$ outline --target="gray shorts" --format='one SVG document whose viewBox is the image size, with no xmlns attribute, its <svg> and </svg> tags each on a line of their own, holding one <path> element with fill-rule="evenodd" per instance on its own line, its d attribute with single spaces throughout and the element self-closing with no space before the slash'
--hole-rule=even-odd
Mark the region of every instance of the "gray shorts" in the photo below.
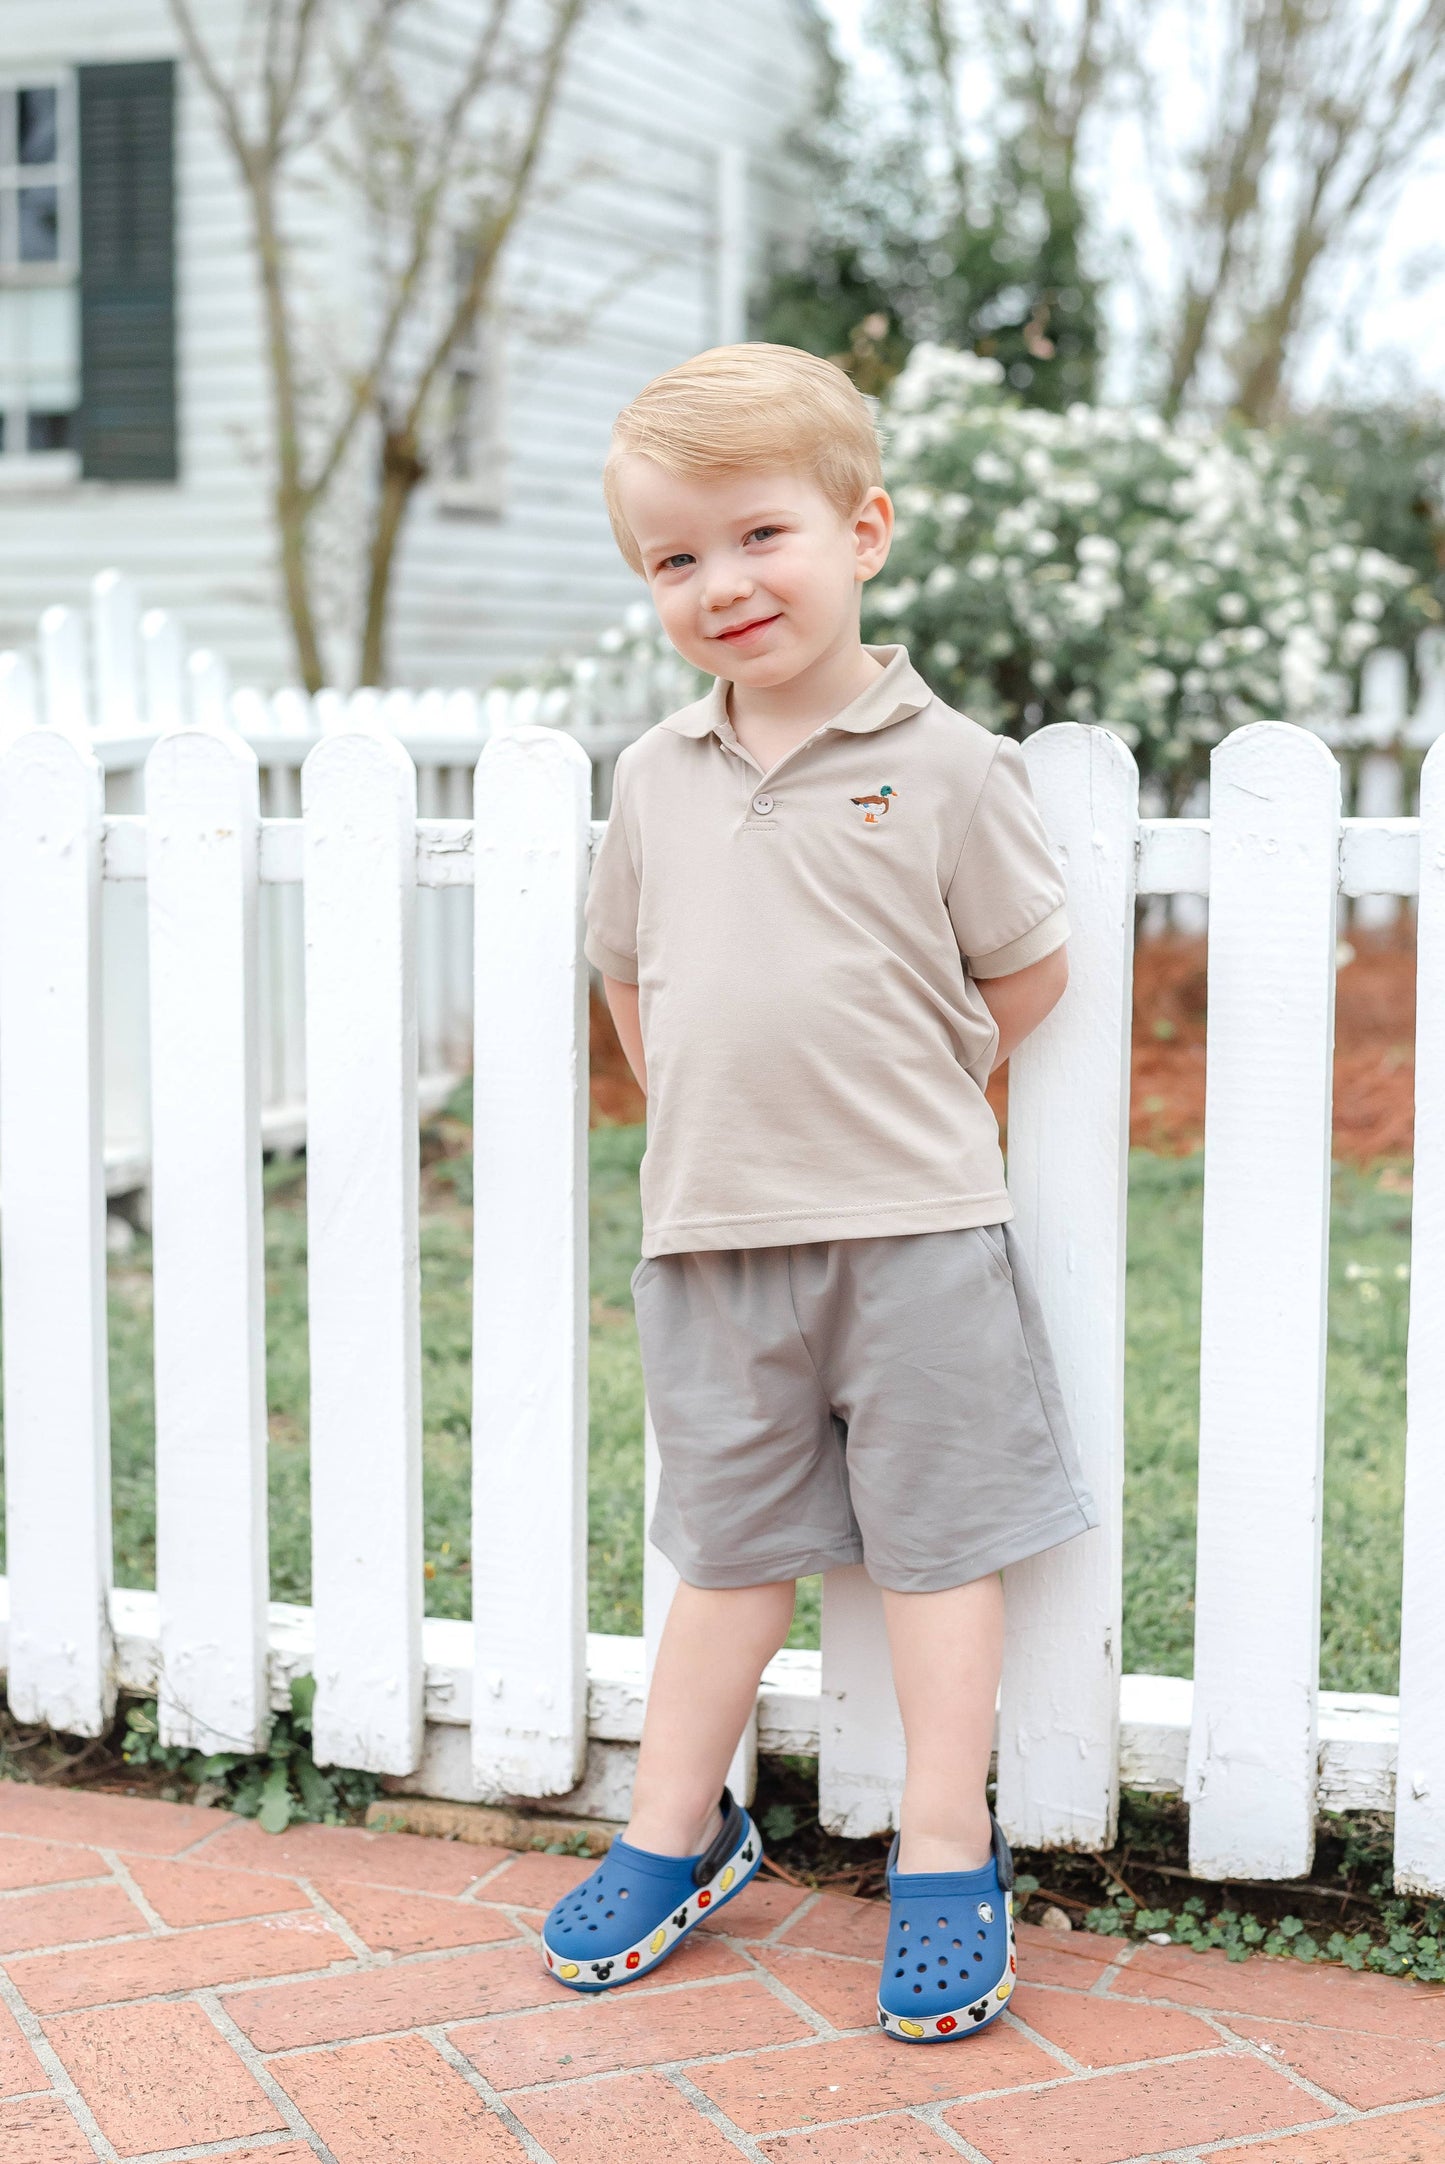
<svg viewBox="0 0 1445 2164">
<path fill-rule="evenodd" d="M 936 1591 L 974 1580 L 1097 1525 L 1097 1511 L 1081 1474 L 1033 1281 L 1009 1222 L 994 1226 L 644 1258 L 632 1278 L 648 1402 L 658 1439 L 662 1476 L 649 1536 L 691 1585 L 719 1589 L 783 1580 L 862 1561 L 877 1584 L 900 1591 Z"/>
</svg>

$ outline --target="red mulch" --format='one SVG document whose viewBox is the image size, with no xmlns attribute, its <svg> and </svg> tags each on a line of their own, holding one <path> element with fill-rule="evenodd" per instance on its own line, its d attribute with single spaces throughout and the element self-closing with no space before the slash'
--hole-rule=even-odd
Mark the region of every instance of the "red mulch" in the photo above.
<svg viewBox="0 0 1445 2164">
<path fill-rule="evenodd" d="M 1348 938 L 1355 957 L 1342 965 L 1337 975 L 1334 1107 L 1334 1155 L 1357 1163 L 1411 1155 L 1413 1126 L 1415 963 L 1413 929 L 1407 926 L 1392 932 L 1352 931 Z M 1187 1153 L 1203 1144 L 1205 1088 L 1206 943 L 1203 938 L 1169 934 L 1141 942 L 1136 951 L 1131 1110 L 1132 1144 L 1167 1154 Z M 639 1121 L 644 1104 L 623 1059 L 604 1006 L 594 998 L 591 1035 L 593 1124 Z M 1002 1125 L 1006 1121 L 1007 1067 L 993 1077 L 988 1094 Z"/>
</svg>

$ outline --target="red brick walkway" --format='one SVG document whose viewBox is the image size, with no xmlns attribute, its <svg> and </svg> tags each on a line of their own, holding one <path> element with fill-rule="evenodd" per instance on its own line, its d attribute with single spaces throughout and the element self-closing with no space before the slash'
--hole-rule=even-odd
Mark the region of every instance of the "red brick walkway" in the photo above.
<svg viewBox="0 0 1445 2164">
<path fill-rule="evenodd" d="M 775 1881 L 755 1885 L 647 1984 L 595 2000 L 570 1997 L 542 1971 L 534 1947 L 542 1912 L 588 1865 L 406 1836 L 304 1827 L 275 1840 L 216 1811 L 0 1784 L 0 2158 L 7 2164 L 219 2158 L 242 2164 L 723 2164 L 742 2155 L 758 2164 L 1122 2164 L 1122 2160 L 1225 2158 L 1232 2164 L 1441 2164 L 1445 2157 L 1445 1993 L 1368 1976 L 1023 1930 L 1020 1991 L 1000 2024 L 960 2045 L 912 2049 L 887 2042 L 871 2024 L 883 1914 L 876 1905 L 799 1893 Z"/>
</svg>

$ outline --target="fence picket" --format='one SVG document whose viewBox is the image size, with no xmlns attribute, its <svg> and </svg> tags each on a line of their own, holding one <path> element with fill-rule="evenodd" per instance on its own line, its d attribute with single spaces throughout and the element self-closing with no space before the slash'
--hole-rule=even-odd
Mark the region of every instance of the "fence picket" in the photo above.
<svg viewBox="0 0 1445 2164">
<path fill-rule="evenodd" d="M 266 1684 L 268 1565 L 257 955 L 259 788 L 256 754 L 234 734 L 189 730 L 163 736 L 147 760 L 157 1547 L 160 1641 L 159 1705 L 163 1741 L 208 1752 L 258 1749 L 270 1729 Z"/>
<path fill-rule="evenodd" d="M 44 610 L 38 624 L 38 640 L 46 725 L 88 749 L 90 734 L 89 702 L 87 692 L 87 658 L 84 620 L 76 611 L 57 605 Z"/>
<path fill-rule="evenodd" d="M 91 614 L 94 668 L 96 727 L 117 732 L 134 732 L 141 724 L 139 632 L 140 606 L 136 588 L 124 574 L 112 569 L 100 572 L 91 583 Z"/>
<path fill-rule="evenodd" d="M 1084 1474 L 1101 1517 L 1097 1529 L 1006 1572 L 1009 1617 L 999 1731 L 997 1811 L 1010 1837 L 1033 1846 L 1108 1847 L 1115 1830 L 1122 1617 L 1122 1511 L 1124 1460 L 1124 1286 L 1138 778 L 1133 756 L 1111 732 L 1064 723 L 1038 732 L 1024 748 L 1046 833 L 1066 873 L 1070 982 L 1064 998 L 1009 1062 L 1008 1173 L 1017 1234 L 1036 1281 Z"/>
<path fill-rule="evenodd" d="M 303 767 L 307 1143 L 313 1572 L 316 1653 L 315 1750 L 318 1761 L 398 1774 L 414 1771 L 420 1757 L 423 1708 L 417 1086 L 415 980 L 415 767 L 393 737 L 340 731 L 322 739 Z"/>
<path fill-rule="evenodd" d="M 1445 744 L 1444 738 L 1428 752 L 1421 775 L 1419 916 L 1417 937 L 1416 1118 L 1412 1210 L 1410 1317 L 1407 1353 L 1407 1435 L 1395 1847 L 1396 1882 L 1402 1892 L 1445 1894 L 1445 1574 L 1440 1567 L 1445 1545 L 1445 1251 Z"/>
<path fill-rule="evenodd" d="M 472 1730 L 474 1776 L 487 1794 L 562 1795 L 580 1779 L 586 1750 L 587 1143 L 587 975 L 579 944 L 590 857 L 590 768 L 581 747 L 559 732 L 526 727 L 492 739 L 476 764 L 474 801 L 475 909 L 473 1449 L 473 1602 L 476 1670 Z"/>
<path fill-rule="evenodd" d="M 97 763 L 62 734 L 43 729 L 20 737 L 0 766 L 0 1153 L 7 1548 L 10 1604 L 8 1696 L 15 1717 L 81 1735 L 99 1735 L 110 1719 L 115 1697 L 107 1603 L 112 1557 L 101 1094 L 100 913 L 102 866 L 102 776 Z"/>
<path fill-rule="evenodd" d="M 880 1594 L 861 1565 L 826 1572 L 823 1580 L 819 1752 L 819 1807 L 821 1823 L 832 1832 L 857 1839 L 885 1832 L 896 1823 L 904 1776 L 904 1739 L 893 1683 Z"/>
<path fill-rule="evenodd" d="M 1191 1806 L 1190 1865 L 1200 1876 L 1278 1878 L 1307 1874 L 1312 1859 L 1316 1790 L 1320 1548 L 1340 768 L 1323 743 L 1290 724 L 1253 723 L 1229 735 L 1212 754 L 1210 916 L 1194 1698 L 1186 1790 Z"/>
</svg>

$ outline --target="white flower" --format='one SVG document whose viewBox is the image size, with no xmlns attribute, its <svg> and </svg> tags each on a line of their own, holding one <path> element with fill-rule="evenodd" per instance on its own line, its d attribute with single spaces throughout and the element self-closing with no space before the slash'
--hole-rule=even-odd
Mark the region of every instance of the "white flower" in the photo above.
<svg viewBox="0 0 1445 2164">
<path fill-rule="evenodd" d="M 983 482 L 998 485 L 1009 483 L 1015 479 L 1015 471 L 1008 461 L 986 449 L 978 455 L 974 462 L 974 473 Z"/>
<path fill-rule="evenodd" d="M 941 562 L 933 567 L 924 582 L 924 591 L 930 595 L 944 594 L 953 590 L 957 583 L 958 574 L 954 566 L 946 562 Z"/>
<path fill-rule="evenodd" d="M 1370 622 L 1377 622 L 1384 615 L 1384 604 L 1380 596 L 1372 592 L 1363 591 L 1356 594 L 1353 603 L 1353 612 L 1355 616 Z"/>
<path fill-rule="evenodd" d="M 1227 592 L 1220 596 L 1218 602 L 1219 613 L 1227 621 L 1237 623 L 1242 621 L 1248 612 L 1248 605 L 1244 597 L 1236 592 Z"/>
<path fill-rule="evenodd" d="M 1077 545 L 1076 554 L 1081 564 L 1108 566 L 1112 568 L 1119 563 L 1121 554 L 1119 546 L 1111 537 L 1094 534 L 1082 536 Z"/>
<path fill-rule="evenodd" d="M 951 670 L 958 665 L 960 658 L 960 649 L 950 641 L 937 641 L 931 649 L 931 659 L 936 666 L 944 670 Z"/>
</svg>

